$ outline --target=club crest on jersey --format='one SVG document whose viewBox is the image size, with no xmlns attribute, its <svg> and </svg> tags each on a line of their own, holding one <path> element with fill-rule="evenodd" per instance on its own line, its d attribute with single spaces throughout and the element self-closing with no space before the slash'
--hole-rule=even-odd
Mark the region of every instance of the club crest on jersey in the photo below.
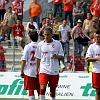
<svg viewBox="0 0 100 100">
<path fill-rule="evenodd" d="M 36 46 L 32 46 L 34 48 L 38 48 Z"/>
<path fill-rule="evenodd" d="M 54 48 L 54 45 L 52 45 L 52 48 Z"/>
</svg>

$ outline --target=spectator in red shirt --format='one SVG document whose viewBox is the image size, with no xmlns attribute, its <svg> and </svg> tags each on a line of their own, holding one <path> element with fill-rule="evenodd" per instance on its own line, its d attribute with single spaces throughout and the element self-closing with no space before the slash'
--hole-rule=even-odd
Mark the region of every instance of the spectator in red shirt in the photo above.
<svg viewBox="0 0 100 100">
<path fill-rule="evenodd" d="M 9 3 L 9 0 L 0 0 L 0 20 L 1 22 L 4 18 L 4 15 L 6 11 L 5 9 L 5 5 Z"/>
<path fill-rule="evenodd" d="M 93 19 L 97 19 L 98 20 L 100 13 L 100 0 L 96 0 L 90 7 L 91 14 L 93 15 Z"/>
<path fill-rule="evenodd" d="M 5 58 L 4 52 L 5 54 L 6 52 L 0 42 L 0 71 L 6 71 L 6 67 Z"/>
<path fill-rule="evenodd" d="M 15 40 L 15 45 L 17 49 L 18 47 L 16 39 L 17 40 L 21 41 L 20 42 L 20 46 L 24 49 L 25 44 L 24 43 L 25 36 L 24 31 L 24 27 L 21 23 L 21 20 L 19 19 L 17 19 L 17 24 L 14 24 L 12 27 L 12 33 L 13 31 L 12 35 L 12 39 Z"/>
<path fill-rule="evenodd" d="M 70 23 L 70 27 L 73 28 L 73 14 L 72 16 L 73 9 L 73 5 L 75 1 L 76 0 L 63 0 L 64 6 L 64 15 L 65 13 L 64 18 L 66 21 L 67 17 L 69 17 Z"/>
<path fill-rule="evenodd" d="M 92 5 L 95 1 L 97 0 L 92 0 Z"/>
<path fill-rule="evenodd" d="M 23 15 L 23 4 L 21 0 L 14 0 L 12 3 L 12 12 L 16 14 L 18 19 L 20 19 L 22 23 Z"/>
<path fill-rule="evenodd" d="M 64 0 L 53 0 L 54 8 L 54 12 L 53 16 L 56 17 L 57 13 L 57 9 L 59 12 L 59 16 L 61 21 L 62 19 L 62 1 Z"/>
</svg>

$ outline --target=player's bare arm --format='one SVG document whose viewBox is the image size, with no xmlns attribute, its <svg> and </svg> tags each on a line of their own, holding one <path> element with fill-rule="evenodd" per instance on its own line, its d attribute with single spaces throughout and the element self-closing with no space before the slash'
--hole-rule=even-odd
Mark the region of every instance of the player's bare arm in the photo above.
<svg viewBox="0 0 100 100">
<path fill-rule="evenodd" d="M 40 61 L 42 61 L 40 59 L 36 58 L 36 76 L 38 76 L 39 72 L 38 70 L 40 65 Z"/>
<path fill-rule="evenodd" d="M 97 61 L 100 61 L 100 58 L 91 58 L 89 57 L 85 59 L 89 62 Z"/>
<path fill-rule="evenodd" d="M 23 79 L 24 75 L 24 69 L 26 62 L 26 60 L 22 60 L 21 67 L 21 73 L 20 75 Z"/>
<path fill-rule="evenodd" d="M 64 57 L 59 55 L 53 54 L 52 58 L 53 57 L 55 59 L 59 59 L 60 60 L 64 59 Z"/>
</svg>

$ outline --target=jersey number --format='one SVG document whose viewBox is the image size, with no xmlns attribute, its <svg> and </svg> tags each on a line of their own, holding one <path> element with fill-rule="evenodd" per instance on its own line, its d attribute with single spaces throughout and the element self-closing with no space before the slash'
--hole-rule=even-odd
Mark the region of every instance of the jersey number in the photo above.
<svg viewBox="0 0 100 100">
<path fill-rule="evenodd" d="M 31 61 L 34 61 L 35 60 L 34 56 L 35 52 L 33 51 L 31 51 L 31 56 L 32 54 Z"/>
</svg>

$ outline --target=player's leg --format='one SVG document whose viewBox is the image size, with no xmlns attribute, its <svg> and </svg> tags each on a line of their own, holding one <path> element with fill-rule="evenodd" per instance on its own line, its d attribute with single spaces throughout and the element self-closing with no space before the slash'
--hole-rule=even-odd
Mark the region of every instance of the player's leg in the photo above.
<svg viewBox="0 0 100 100">
<path fill-rule="evenodd" d="M 33 78 L 35 79 L 34 84 L 35 82 L 35 89 L 37 92 L 38 96 L 38 100 L 40 100 L 39 97 L 40 93 L 40 89 L 39 78 Z"/>
<path fill-rule="evenodd" d="M 29 100 L 35 100 L 34 91 L 33 90 L 29 90 Z"/>
<path fill-rule="evenodd" d="M 45 96 L 46 86 L 48 83 L 49 77 L 50 76 L 44 73 L 40 73 L 39 76 L 40 89 L 40 100 L 45 100 Z"/>
<path fill-rule="evenodd" d="M 96 98 L 96 100 L 100 100 L 100 73 L 96 73 L 92 72 L 92 84 L 93 88 L 97 89 L 96 90 L 95 100 Z"/>
<path fill-rule="evenodd" d="M 35 82 L 35 78 L 33 77 L 29 77 L 31 76 L 24 75 L 24 88 L 25 90 L 29 90 L 29 95 L 28 93 L 29 97 L 29 100 L 35 100 L 34 90 L 36 89 L 35 85 L 36 87 Z"/>
<path fill-rule="evenodd" d="M 96 100 L 100 100 L 100 89 L 96 89 L 96 94 L 95 98 Z"/>
<path fill-rule="evenodd" d="M 50 89 L 50 100 L 55 100 L 55 93 L 56 89 L 59 79 L 59 75 L 50 75 L 50 79 L 49 83 Z"/>
</svg>

